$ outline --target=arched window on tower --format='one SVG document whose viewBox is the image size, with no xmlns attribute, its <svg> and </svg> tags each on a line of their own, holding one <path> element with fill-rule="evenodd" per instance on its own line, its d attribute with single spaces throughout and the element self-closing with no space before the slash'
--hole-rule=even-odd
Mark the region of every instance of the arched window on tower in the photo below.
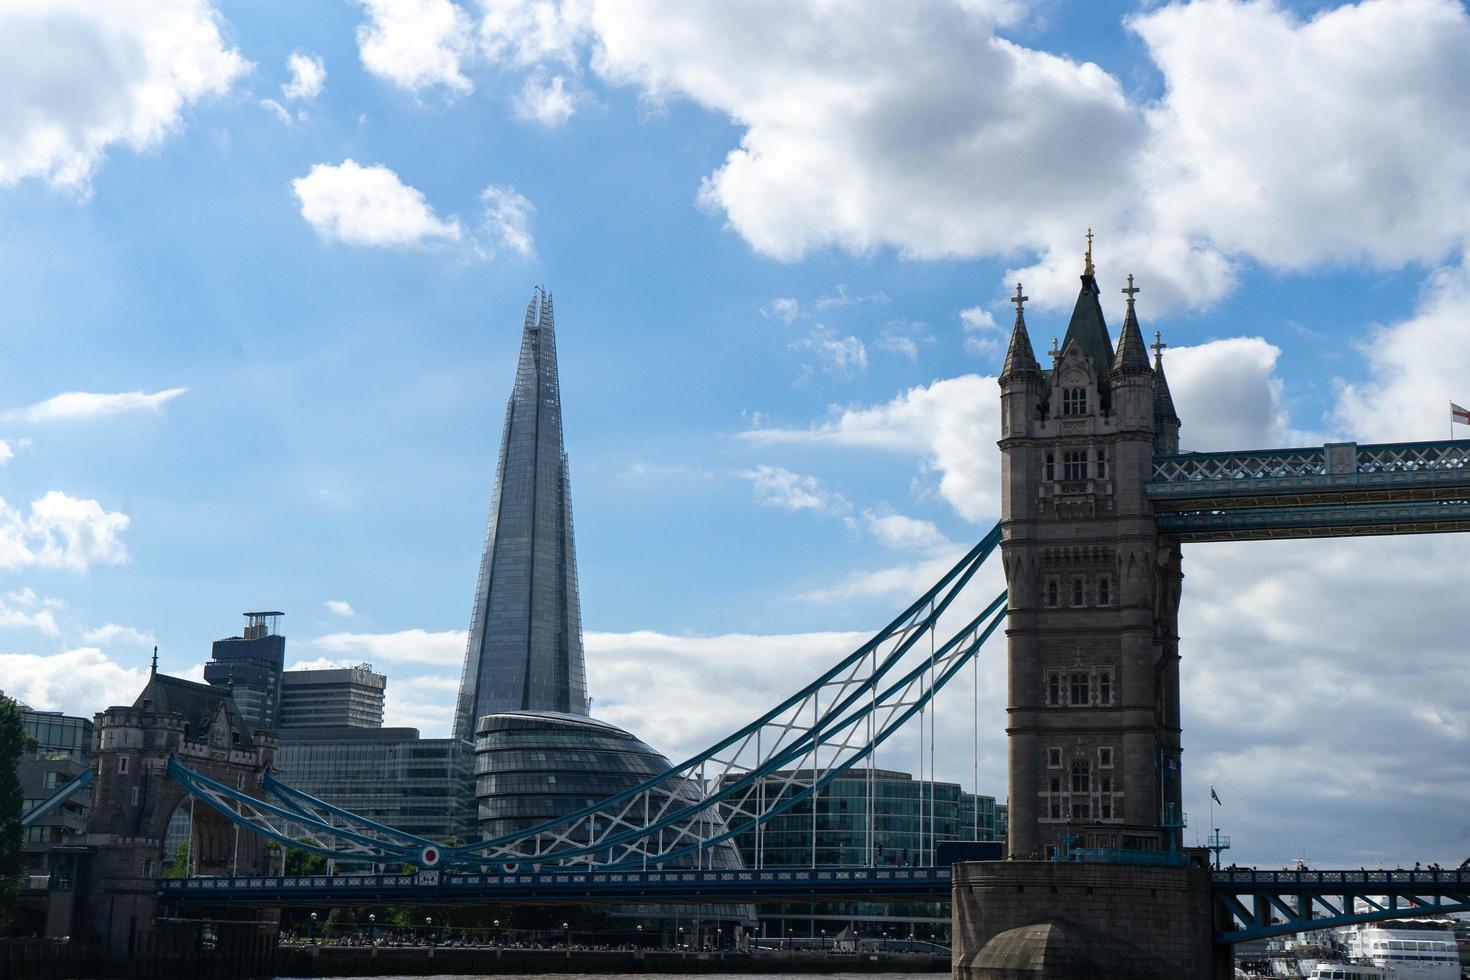
<svg viewBox="0 0 1470 980">
<path fill-rule="evenodd" d="M 1107 476 L 1107 454 L 1104 448 L 1099 447 L 1095 454 L 1096 468 L 1095 472 L 1098 479 L 1105 479 Z"/>
<path fill-rule="evenodd" d="M 1099 702 L 1104 705 L 1111 705 L 1113 700 L 1112 683 L 1111 671 L 1105 670 L 1099 672 L 1098 684 Z"/>
<path fill-rule="evenodd" d="M 1087 478 L 1088 463 L 1086 450 L 1071 450 L 1063 452 L 1063 480 L 1083 480 Z"/>
<path fill-rule="evenodd" d="M 1078 671 L 1071 674 L 1070 681 L 1070 704 L 1074 706 L 1085 706 L 1089 704 L 1089 677 L 1087 673 L 1082 671 Z"/>
<path fill-rule="evenodd" d="M 1099 577 L 1098 584 L 1098 606 L 1109 606 L 1111 601 L 1110 586 L 1110 580 L 1107 576 Z"/>
<path fill-rule="evenodd" d="M 1063 389 L 1063 416 L 1078 416 L 1087 414 L 1087 391 L 1085 387 L 1073 387 Z"/>
<path fill-rule="evenodd" d="M 1047 703 L 1051 706 L 1061 706 L 1061 676 L 1055 672 L 1048 675 L 1047 688 Z"/>
<path fill-rule="evenodd" d="M 1055 454 L 1052 452 L 1047 452 L 1045 456 L 1044 477 L 1046 481 L 1055 481 Z"/>
<path fill-rule="evenodd" d="M 1071 768 L 1071 794 L 1085 794 L 1090 792 L 1090 768 L 1088 763 L 1084 758 L 1073 761 Z"/>
<path fill-rule="evenodd" d="M 1059 605 L 1059 583 L 1054 579 L 1050 579 L 1047 585 L 1047 606 L 1054 608 Z"/>
<path fill-rule="evenodd" d="M 1079 577 L 1073 579 L 1072 584 L 1072 605 L 1078 607 L 1084 605 L 1084 589 L 1083 580 Z"/>
</svg>

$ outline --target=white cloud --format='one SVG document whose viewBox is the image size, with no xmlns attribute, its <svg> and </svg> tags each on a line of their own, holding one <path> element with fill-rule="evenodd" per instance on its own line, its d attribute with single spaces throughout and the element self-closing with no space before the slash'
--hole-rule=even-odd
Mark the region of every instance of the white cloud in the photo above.
<svg viewBox="0 0 1470 980">
<path fill-rule="evenodd" d="M 119 143 L 139 152 L 155 145 L 180 123 L 184 108 L 209 96 L 223 94 L 250 66 L 237 51 L 226 47 L 220 35 L 220 17 L 208 0 L 160 3 L 149 0 L 119 0 L 101 4 L 80 0 L 49 0 L 44 4 L 0 3 L 0 188 L 31 177 L 84 193 L 108 150 Z"/>
<path fill-rule="evenodd" d="M 454 701 L 458 687 L 458 677 L 444 675 L 421 675 L 411 677 L 391 678 L 385 693 L 385 725 L 418 728 L 423 737 L 448 737 L 452 726 Z"/>
<path fill-rule="evenodd" d="M 567 90 L 565 77 L 558 74 L 548 78 L 538 74 L 533 74 L 527 78 L 514 104 L 516 115 L 521 118 L 537 122 L 550 128 L 562 125 L 574 114 L 576 108 L 574 95 Z"/>
<path fill-rule="evenodd" d="M 934 339 L 926 323 L 906 320 L 889 320 L 882 328 L 874 344 L 875 348 L 900 354 L 910 360 L 917 360 L 919 352 L 920 345 L 932 343 Z"/>
<path fill-rule="evenodd" d="M 940 494 L 965 518 L 976 522 L 994 517 L 999 508 L 999 456 L 996 447 L 998 390 L 994 378 L 966 375 L 912 388 L 885 404 L 869 408 L 833 408 L 829 419 L 805 429 L 760 428 L 740 433 L 739 438 L 755 445 L 788 445 L 821 444 L 921 456 L 928 467 L 940 472 Z"/>
<path fill-rule="evenodd" d="M 291 79 L 280 87 L 285 99 L 308 101 L 314 99 L 323 89 L 326 76 L 326 71 L 323 59 L 318 55 L 311 55 L 295 52 L 288 57 L 288 68 L 291 74 Z"/>
<path fill-rule="evenodd" d="M 51 609 L 43 609 L 32 612 L 15 609 L 0 603 L 0 627 L 9 627 L 32 628 L 50 636 L 60 636 L 60 632 Z"/>
<path fill-rule="evenodd" d="M 275 114 L 278 120 L 284 124 L 291 125 L 296 119 L 289 110 L 279 102 L 274 99 L 267 98 L 260 101 L 260 105 Z"/>
<path fill-rule="evenodd" d="M 119 643 L 148 647 L 157 643 L 155 635 L 152 631 L 141 631 L 133 627 L 108 622 L 103 626 L 95 629 L 87 630 L 83 635 L 83 640 L 90 644 L 109 645 Z"/>
<path fill-rule="evenodd" d="M 317 498 L 319 502 L 333 509 L 341 509 L 347 506 L 349 499 L 343 492 L 327 487 L 319 487 L 317 491 Z"/>
<path fill-rule="evenodd" d="M 791 350 L 808 353 L 814 357 L 816 370 L 849 378 L 866 370 L 868 363 L 867 351 L 862 341 L 854 335 L 843 336 L 837 331 L 822 324 L 814 324 L 804 334 L 791 340 L 788 345 Z M 812 372 L 813 366 L 808 364 L 804 366 L 803 378 Z"/>
<path fill-rule="evenodd" d="M 763 464 L 737 474 L 752 482 L 754 499 L 759 505 L 776 507 L 791 512 L 810 510 L 818 513 L 841 514 L 851 510 L 849 502 L 839 493 L 829 490 L 815 477 L 797 474 L 783 468 Z"/>
<path fill-rule="evenodd" d="M 435 632 L 416 628 L 389 633 L 376 634 L 343 632 L 330 634 L 311 640 L 312 644 L 333 653 L 343 654 L 369 661 L 384 661 L 458 667 L 462 664 L 466 648 L 467 636 L 464 630 Z"/>
<path fill-rule="evenodd" d="M 956 547 L 932 522 L 893 512 L 885 507 L 864 510 L 863 517 L 866 527 L 885 546 L 898 550 L 924 552 L 951 551 Z"/>
<path fill-rule="evenodd" d="M 1400 322 L 1375 328 L 1363 349 L 1367 378 L 1342 386 L 1331 416 L 1345 438 L 1366 442 L 1387 442 L 1439 439 L 1449 436 L 1449 402 L 1470 406 L 1470 304 L 1470 255 L 1460 265 L 1436 271 L 1430 278 L 1413 315 Z M 1457 436 L 1464 438 L 1465 429 L 1457 427 Z"/>
<path fill-rule="evenodd" d="M 0 653 L 0 676 L 5 678 L 4 693 L 34 708 L 45 710 L 60 710 L 66 713 L 90 718 L 93 713 L 109 706 L 132 704 L 146 682 L 146 671 L 117 664 L 95 647 L 84 647 L 51 655 Z"/>
<path fill-rule="evenodd" d="M 125 564 L 130 558 L 120 536 L 130 522 L 128 515 L 104 510 L 96 500 L 74 498 L 54 489 L 31 503 L 28 515 L 0 500 L 0 568 L 43 567 L 85 571 L 95 564 Z"/>
<path fill-rule="evenodd" d="M 66 392 L 22 409 L 5 413 L 3 418 L 16 421 L 41 422 L 106 416 L 131 411 L 144 411 L 161 412 L 163 405 L 186 392 L 188 388 L 172 388 L 150 393 L 139 391 L 116 393 Z"/>
<path fill-rule="evenodd" d="M 964 328 L 964 345 L 966 350 L 973 354 L 984 356 L 998 353 L 1005 338 L 1003 331 L 990 312 L 983 308 L 976 306 L 963 309 L 958 314 Z"/>
<path fill-rule="evenodd" d="M 473 23 L 464 9 L 449 0 L 359 0 L 368 17 L 356 30 L 361 62 L 368 72 L 417 94 L 440 86 L 450 95 L 469 93 L 474 86 L 463 70 L 467 59 L 473 55 Z"/>
<path fill-rule="evenodd" d="M 323 603 L 326 611 L 335 616 L 347 618 L 352 618 L 356 616 L 356 612 L 348 602 L 341 600 L 328 600 Z"/>
<path fill-rule="evenodd" d="M 490 185 L 481 192 L 483 209 L 481 225 L 484 239 L 481 250 L 491 257 L 504 247 L 524 257 L 530 257 L 534 252 L 534 242 L 529 226 L 531 214 L 536 210 L 530 201 L 510 186 Z"/>
<path fill-rule="evenodd" d="M 4 465 L 14 458 L 14 452 L 9 443 L 4 440 L 0 440 L 0 466 Z"/>
<path fill-rule="evenodd" d="M 760 310 L 762 316 L 770 318 L 777 318 L 789 325 L 801 314 L 800 303 L 793 297 L 777 297 Z"/>
<path fill-rule="evenodd" d="M 1165 352 L 1165 373 L 1181 421 L 1180 447 L 1188 452 L 1264 448 L 1314 441 L 1312 436 L 1290 429 L 1283 398 L 1284 384 L 1274 371 L 1281 350 L 1260 337 L 1240 337 L 1213 341 L 1195 346 L 1172 348 Z"/>
<path fill-rule="evenodd" d="M 395 172 L 382 165 L 361 166 L 349 158 L 339 165 L 315 164 L 307 176 L 292 180 L 292 188 L 301 204 L 301 214 L 317 233 L 326 240 L 375 247 L 423 246 L 441 241 L 458 241 L 463 234 L 459 224 L 453 217 L 446 221 L 438 218 L 420 191 L 403 183 Z"/>
</svg>

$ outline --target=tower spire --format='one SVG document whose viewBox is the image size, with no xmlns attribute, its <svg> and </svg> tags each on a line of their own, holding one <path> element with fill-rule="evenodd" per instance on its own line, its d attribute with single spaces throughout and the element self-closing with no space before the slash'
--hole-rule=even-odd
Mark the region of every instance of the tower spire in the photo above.
<svg viewBox="0 0 1470 980">
<path fill-rule="evenodd" d="M 1086 235 L 1087 245 L 1084 258 L 1084 265 L 1083 276 L 1090 277 L 1095 275 L 1092 252 L 1093 236 L 1093 230 L 1089 227 Z"/>
<path fill-rule="evenodd" d="M 1155 342 L 1151 347 L 1154 353 L 1154 396 L 1153 413 L 1157 429 L 1167 424 L 1175 427 L 1177 440 L 1177 428 L 1180 423 L 1164 371 L 1161 352 L 1169 346 L 1162 342 L 1160 331 L 1155 331 Z M 1171 451 L 1177 451 L 1177 444 Z"/>
<path fill-rule="evenodd" d="M 1127 306 L 1125 317 L 1112 367 L 1113 373 L 1147 373 L 1150 369 L 1147 353 L 1142 337 L 1136 314 L 1134 296 L 1141 290 L 1134 285 L 1134 276 L 1130 273 L 1127 278 L 1128 286 L 1121 290 L 1127 297 Z"/>
<path fill-rule="evenodd" d="M 153 649 L 152 659 L 150 669 L 150 677 L 156 676 L 158 660 L 158 648 L 156 644 Z"/>
<path fill-rule="evenodd" d="M 1016 317 L 1000 377 L 1002 382 L 1015 378 L 1040 379 L 1040 367 L 1036 359 L 1025 325 L 1023 307 L 1029 297 L 1023 295 L 1022 285 L 1018 282 L 1016 286 L 1016 295 L 1010 299 L 1016 306 Z"/>
</svg>

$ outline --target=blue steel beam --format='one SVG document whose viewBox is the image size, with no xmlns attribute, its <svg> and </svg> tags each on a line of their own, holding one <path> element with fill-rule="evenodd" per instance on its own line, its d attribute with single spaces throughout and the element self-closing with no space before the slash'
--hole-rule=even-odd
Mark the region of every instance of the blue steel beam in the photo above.
<svg viewBox="0 0 1470 980">
<path fill-rule="evenodd" d="M 1306 931 L 1396 919 L 1446 915 L 1470 911 L 1470 871 L 1375 871 L 1269 872 L 1238 870 L 1215 872 L 1211 878 L 1216 912 L 1216 941 L 1223 943 L 1237 943 Z M 1370 911 L 1355 911 L 1364 906 Z"/>
<path fill-rule="evenodd" d="M 1470 500 L 1453 500 L 1254 508 L 1164 512 L 1156 515 L 1157 530 L 1187 541 L 1232 540 L 1340 536 L 1361 536 L 1470 531 Z"/>
<path fill-rule="evenodd" d="M 65 784 L 52 795 L 24 813 L 21 818 L 21 828 L 29 827 L 93 781 L 95 774 L 91 768 L 87 768 Z"/>
<path fill-rule="evenodd" d="M 951 891 L 951 868 L 947 866 L 903 868 L 789 868 L 760 870 L 578 871 L 543 873 L 464 874 L 432 871 L 409 874 L 164 879 L 157 882 L 160 897 L 183 904 L 277 906 L 329 904 L 339 906 L 389 904 L 410 905 L 674 902 L 681 904 L 760 902 L 826 902 L 842 900 L 898 899 L 948 901 Z"/>
</svg>

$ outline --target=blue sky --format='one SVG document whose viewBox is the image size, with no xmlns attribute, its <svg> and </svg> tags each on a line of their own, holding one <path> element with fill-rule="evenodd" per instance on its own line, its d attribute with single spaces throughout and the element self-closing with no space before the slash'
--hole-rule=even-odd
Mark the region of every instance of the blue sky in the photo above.
<svg viewBox="0 0 1470 980">
<path fill-rule="evenodd" d="M 171 4 L 0 6 L 0 311 L 8 341 L 1 363 L 0 687 L 40 705 L 85 713 L 133 696 L 155 639 L 165 670 L 192 672 L 247 607 L 284 609 L 290 661 L 371 660 L 390 675 L 390 722 L 446 732 L 522 311 L 536 283 L 555 293 L 591 687 L 600 712 L 678 755 L 758 711 L 896 611 L 995 518 L 994 381 L 1018 277 L 1038 347 L 1065 328 L 1089 225 L 1105 296 L 1136 272 L 1145 329 L 1163 331 L 1187 449 L 1444 437 L 1447 399 L 1470 401 L 1465 233 L 1470 220 L 1470 14 L 1453 0 L 1358 4 L 993 2 L 831 5 L 378 0 L 289 6 L 179 0 Z M 1470 679 L 1453 619 L 1466 542 L 1439 538 L 1191 549 L 1184 613 L 1187 758 L 1193 797 L 1210 785 L 1252 809 L 1232 828 L 1255 860 L 1448 860 L 1468 853 Z M 1004 795 L 1000 647 L 984 672 L 982 790 Z M 956 744 L 969 746 L 970 713 L 958 700 L 941 715 Z M 1424 609 L 1410 644 L 1391 610 Z M 1312 733 L 1297 726 L 1303 697 L 1321 712 Z M 968 749 L 940 773 L 970 781 Z"/>
</svg>

